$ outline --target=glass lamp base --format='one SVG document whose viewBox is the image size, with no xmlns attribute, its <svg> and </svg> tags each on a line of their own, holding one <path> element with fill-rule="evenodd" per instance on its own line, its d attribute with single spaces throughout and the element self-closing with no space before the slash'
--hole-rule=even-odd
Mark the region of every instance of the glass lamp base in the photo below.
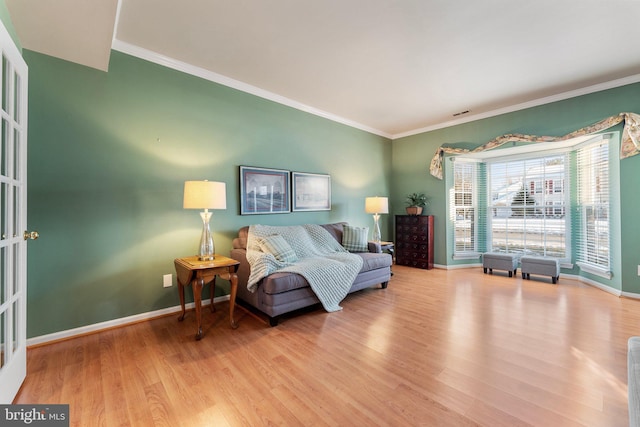
<svg viewBox="0 0 640 427">
<path fill-rule="evenodd" d="M 209 221 L 211 217 L 211 213 L 206 210 L 200 213 L 201 217 L 203 221 L 203 226 L 198 257 L 199 261 L 209 261 L 214 260 L 215 256 L 215 249 L 209 226 Z"/>
<path fill-rule="evenodd" d="M 372 238 L 375 243 L 380 243 L 381 239 L 381 234 L 379 224 L 379 214 L 375 214 L 373 215 L 374 223 L 373 230 L 373 234 Z"/>
</svg>

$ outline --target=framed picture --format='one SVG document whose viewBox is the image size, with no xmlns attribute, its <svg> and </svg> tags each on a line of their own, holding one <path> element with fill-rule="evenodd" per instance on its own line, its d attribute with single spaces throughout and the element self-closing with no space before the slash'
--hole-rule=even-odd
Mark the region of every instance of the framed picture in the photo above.
<svg viewBox="0 0 640 427">
<path fill-rule="evenodd" d="M 290 172 L 283 170 L 262 168 L 245 166 L 240 166 L 240 215 L 283 213 L 290 213 Z"/>
<path fill-rule="evenodd" d="M 292 172 L 293 211 L 316 211 L 331 210 L 331 188 L 330 175 L 322 174 L 315 174 L 296 172 Z"/>
</svg>

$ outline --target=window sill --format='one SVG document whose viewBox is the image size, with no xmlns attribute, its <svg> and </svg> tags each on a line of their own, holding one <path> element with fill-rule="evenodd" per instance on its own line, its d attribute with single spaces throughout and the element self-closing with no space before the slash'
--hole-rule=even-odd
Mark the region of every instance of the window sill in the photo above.
<svg viewBox="0 0 640 427">
<path fill-rule="evenodd" d="M 612 272 L 601 268 L 596 267 L 592 265 L 580 262 L 577 262 L 577 264 L 580 268 L 582 271 L 601 277 L 608 279 L 612 279 Z"/>
<path fill-rule="evenodd" d="M 454 260 L 460 260 L 479 259 L 480 255 L 480 253 L 474 252 L 469 252 L 471 253 L 466 253 L 454 254 L 452 258 Z"/>
</svg>

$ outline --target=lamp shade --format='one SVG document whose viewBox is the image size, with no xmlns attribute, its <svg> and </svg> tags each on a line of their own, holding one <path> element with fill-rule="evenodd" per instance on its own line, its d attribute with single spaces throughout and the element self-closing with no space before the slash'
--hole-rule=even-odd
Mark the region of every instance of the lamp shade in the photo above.
<svg viewBox="0 0 640 427">
<path fill-rule="evenodd" d="M 388 197 L 367 197 L 365 200 L 365 212 L 372 214 L 388 214 Z"/>
<path fill-rule="evenodd" d="M 226 184 L 222 182 L 214 182 L 206 181 L 185 181 L 184 190 L 183 208 L 188 209 L 226 209 Z"/>
</svg>

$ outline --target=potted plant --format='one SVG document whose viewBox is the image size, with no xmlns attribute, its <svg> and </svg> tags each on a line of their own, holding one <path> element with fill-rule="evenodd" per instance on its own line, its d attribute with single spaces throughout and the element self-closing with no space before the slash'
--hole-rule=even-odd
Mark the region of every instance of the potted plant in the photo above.
<svg viewBox="0 0 640 427">
<path fill-rule="evenodd" d="M 406 211 L 408 215 L 418 215 L 422 214 L 423 209 L 428 203 L 426 195 L 423 193 L 412 193 L 407 196 L 406 201 Z"/>
</svg>

